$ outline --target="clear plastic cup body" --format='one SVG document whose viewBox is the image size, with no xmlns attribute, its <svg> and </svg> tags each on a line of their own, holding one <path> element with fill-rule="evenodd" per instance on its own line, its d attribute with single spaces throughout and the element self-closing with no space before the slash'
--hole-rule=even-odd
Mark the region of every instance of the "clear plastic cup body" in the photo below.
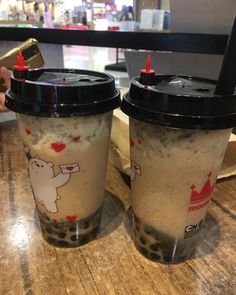
<svg viewBox="0 0 236 295">
<path fill-rule="evenodd" d="M 205 218 L 214 187 L 232 129 L 210 130 L 178 129 L 160 126 L 130 118 L 131 189 L 131 201 L 133 213 L 133 237 L 136 248 L 145 256 L 151 260 L 163 263 L 178 263 L 191 257 L 195 250 L 199 234 Z"/>
<path fill-rule="evenodd" d="M 104 198 L 104 192 L 108 153 L 108 148 L 112 119 L 112 111 L 96 115 L 66 118 L 53 118 L 37 117 L 20 114 L 17 114 L 17 120 L 20 132 L 24 142 L 24 147 L 31 185 L 38 213 L 43 236 L 48 242 L 56 246 L 63 247 L 75 247 L 83 244 L 93 239 L 98 231 L 101 215 L 101 210 Z"/>
</svg>

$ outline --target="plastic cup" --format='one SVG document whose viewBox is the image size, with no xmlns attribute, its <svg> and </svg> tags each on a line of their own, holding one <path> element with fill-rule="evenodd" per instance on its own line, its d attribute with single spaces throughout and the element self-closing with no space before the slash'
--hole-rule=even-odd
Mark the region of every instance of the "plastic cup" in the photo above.
<svg viewBox="0 0 236 295">
<path fill-rule="evenodd" d="M 129 91 L 123 98 L 121 108 L 130 118 L 130 146 L 131 168 L 131 202 L 133 213 L 133 238 L 135 246 L 142 255 L 154 261 L 168 264 L 181 262 L 191 257 L 195 251 L 200 231 L 203 225 L 212 193 L 224 155 L 231 132 L 232 127 L 236 125 L 236 95 L 221 96 L 214 94 L 216 82 L 209 80 L 194 77 L 170 75 L 155 75 L 152 86 L 142 85 L 138 77 L 132 79 Z"/>
<path fill-rule="evenodd" d="M 37 209 L 43 237 L 49 243 L 59 247 L 75 247 L 87 243 L 95 237 L 99 228 L 104 197 L 104 191 L 109 142 L 112 118 L 112 110 L 118 106 L 120 101 L 119 93 L 115 88 L 114 77 L 102 73 L 80 70 L 54 69 L 29 70 L 27 80 L 11 77 L 11 88 L 6 95 L 6 106 L 17 113 L 17 122 L 23 140 L 30 180 Z"/>
</svg>

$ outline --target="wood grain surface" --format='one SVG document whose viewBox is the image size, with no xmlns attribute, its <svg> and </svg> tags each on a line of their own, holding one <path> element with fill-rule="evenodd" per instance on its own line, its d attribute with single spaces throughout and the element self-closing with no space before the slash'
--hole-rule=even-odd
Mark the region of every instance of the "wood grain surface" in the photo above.
<svg viewBox="0 0 236 295">
<path fill-rule="evenodd" d="M 108 294 L 127 295 L 132 294 L 139 295 L 173 295 L 204 295 L 236 295 L 236 178 L 233 177 L 217 183 L 197 249 L 194 257 L 186 262 L 176 265 L 164 265 L 152 262 L 141 256 L 135 249 L 132 242 L 129 215 L 129 188 L 122 176 L 110 162 L 107 174 L 106 193 L 100 233 L 95 240 L 79 248 L 71 249 L 64 249 L 56 248 L 46 243 L 42 238 L 29 182 L 23 153 L 22 144 L 15 121 L 0 124 L 0 268 L 0 295 L 17 294 L 54 294 L 58 295 L 71 294 L 104 295 Z"/>
</svg>

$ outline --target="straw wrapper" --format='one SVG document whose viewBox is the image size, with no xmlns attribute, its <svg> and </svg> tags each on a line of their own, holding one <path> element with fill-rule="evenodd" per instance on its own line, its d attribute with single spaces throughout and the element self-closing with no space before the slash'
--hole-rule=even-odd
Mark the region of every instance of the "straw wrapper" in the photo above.
<svg viewBox="0 0 236 295">
<path fill-rule="evenodd" d="M 123 113 L 120 109 L 115 109 L 113 113 L 113 118 L 111 134 L 110 147 L 110 151 L 109 155 L 113 163 L 119 170 L 127 175 L 130 175 L 129 149 L 129 120 L 127 115 Z"/>
<path fill-rule="evenodd" d="M 232 134 L 231 135 L 227 148 L 224 158 L 218 178 L 219 179 L 227 177 L 234 175 L 236 175 L 236 135 Z"/>
</svg>

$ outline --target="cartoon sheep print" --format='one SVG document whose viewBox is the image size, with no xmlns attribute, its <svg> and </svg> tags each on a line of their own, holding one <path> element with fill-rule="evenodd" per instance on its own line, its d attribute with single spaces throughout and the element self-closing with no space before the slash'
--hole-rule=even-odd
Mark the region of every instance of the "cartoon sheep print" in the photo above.
<svg viewBox="0 0 236 295">
<path fill-rule="evenodd" d="M 58 211 L 56 202 L 60 197 L 57 192 L 57 188 L 58 188 L 66 184 L 70 180 L 71 173 L 79 171 L 79 164 L 69 164 L 60 166 L 62 172 L 61 172 L 55 176 L 53 168 L 53 163 L 47 162 L 43 160 L 36 156 L 31 158 L 29 150 L 25 145 L 25 150 L 28 161 L 28 166 L 31 183 L 34 196 L 36 201 L 43 205 L 49 213 L 57 213 Z"/>
</svg>

